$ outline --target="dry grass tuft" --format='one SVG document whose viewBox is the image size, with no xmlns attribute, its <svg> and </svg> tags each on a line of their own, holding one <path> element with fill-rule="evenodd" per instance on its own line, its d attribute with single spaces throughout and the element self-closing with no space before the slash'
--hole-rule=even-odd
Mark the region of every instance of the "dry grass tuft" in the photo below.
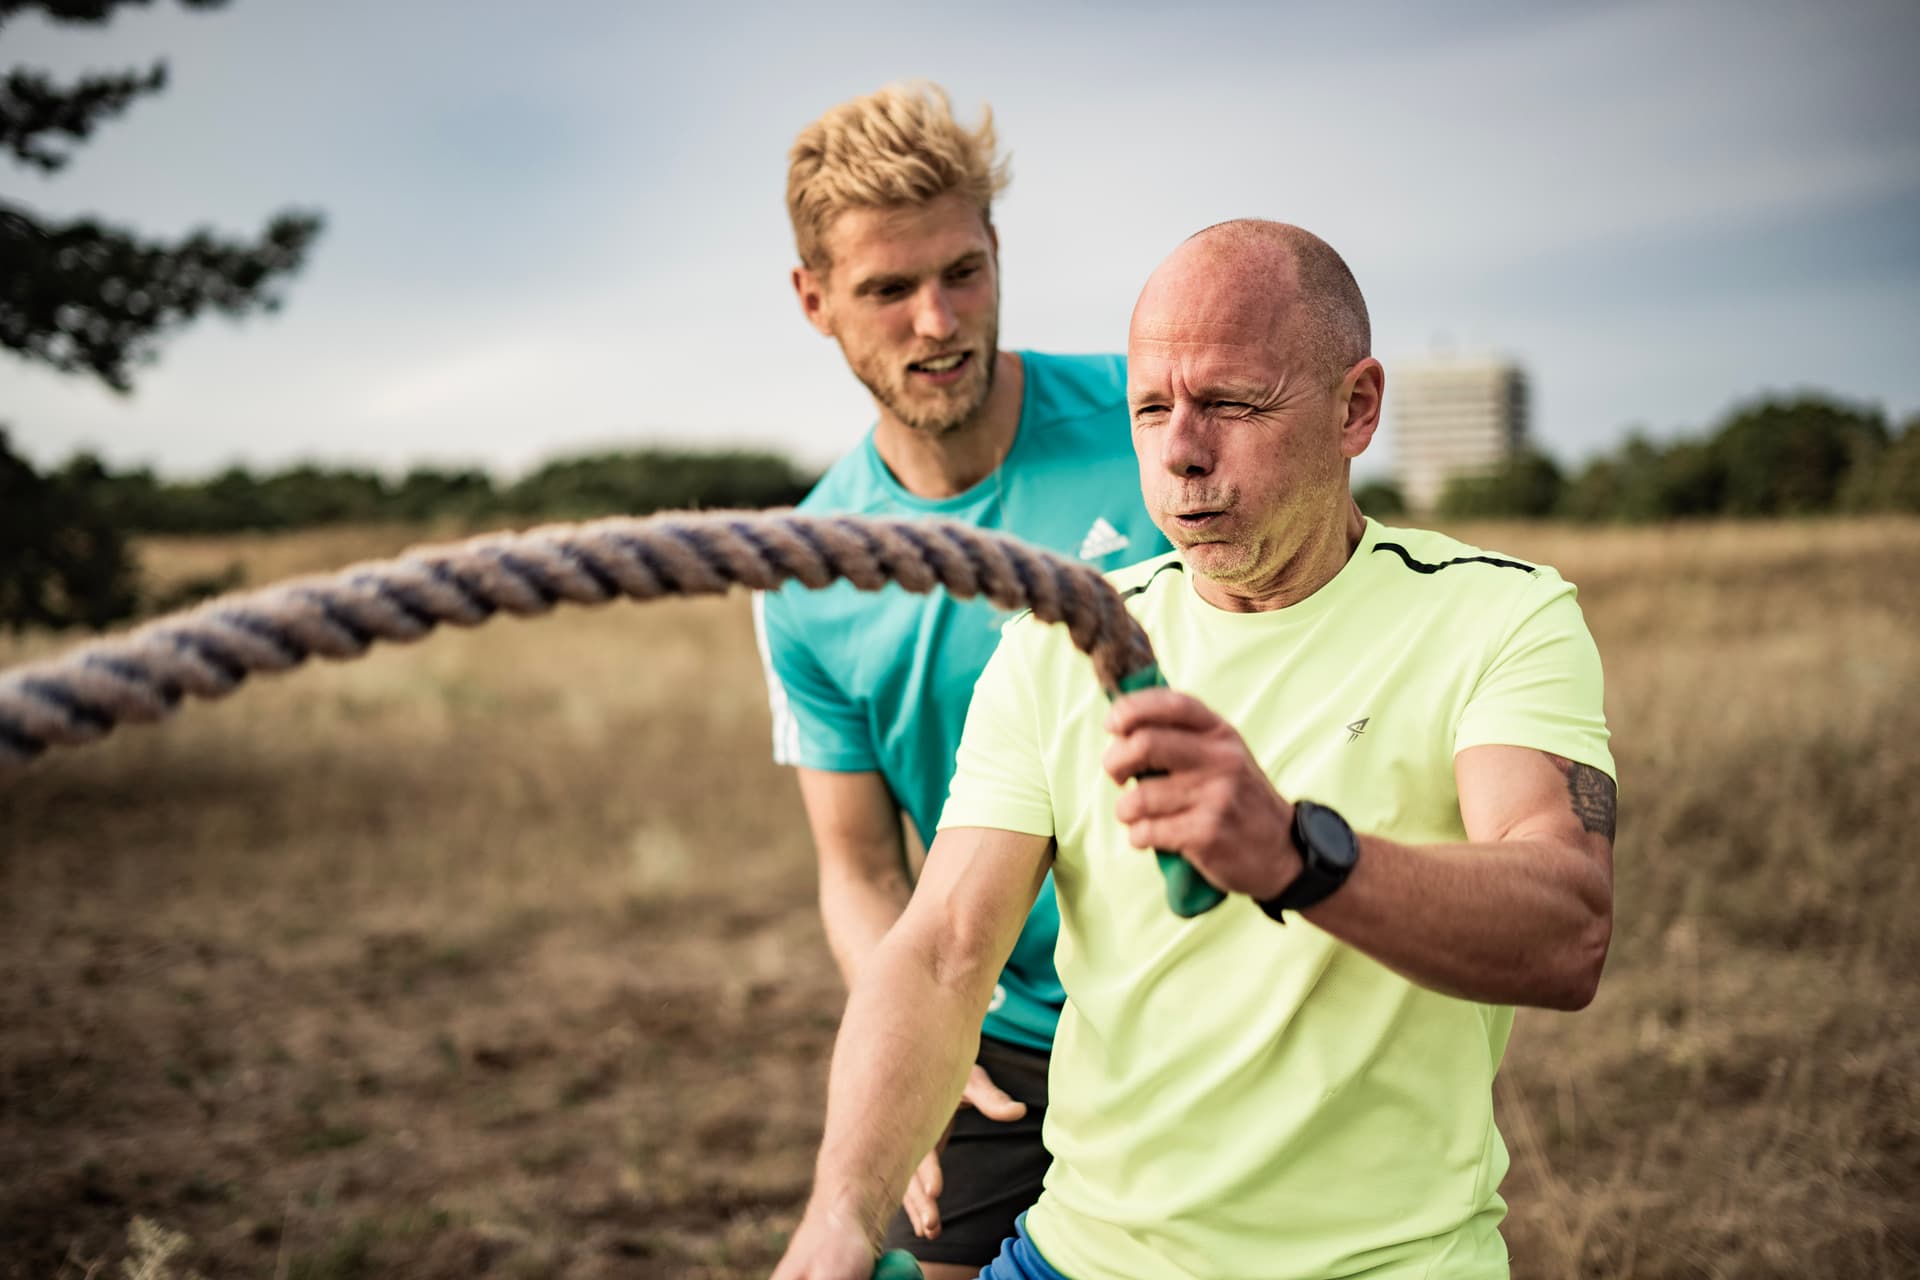
<svg viewBox="0 0 1920 1280">
<path fill-rule="evenodd" d="M 768 762 L 761 685 L 743 600 L 579 610 L 541 623 L 506 623 L 287 677 L 40 767 L 0 797 L 0 1279 L 80 1280 L 137 1215 L 190 1232 L 165 1264 L 219 1277 L 764 1275 L 805 1195 L 839 993 L 815 918 L 810 856 L 792 783 Z M 1497 1095 L 1513 1161 L 1508 1232 L 1518 1277 L 1920 1276 L 1920 866 L 1910 856 L 1920 801 L 1920 522 L 1861 521 L 1596 532 L 1522 526 L 1464 531 L 1482 544 L 1552 562 L 1578 584 L 1605 657 L 1623 791 L 1616 943 L 1599 1001 L 1582 1015 L 1523 1013 Z M 246 564 L 250 584 L 399 550 L 413 533 L 346 529 L 305 536 L 151 544 L 146 559 L 163 581 Z M 0 639 L 0 664 L 54 645 Z"/>
</svg>

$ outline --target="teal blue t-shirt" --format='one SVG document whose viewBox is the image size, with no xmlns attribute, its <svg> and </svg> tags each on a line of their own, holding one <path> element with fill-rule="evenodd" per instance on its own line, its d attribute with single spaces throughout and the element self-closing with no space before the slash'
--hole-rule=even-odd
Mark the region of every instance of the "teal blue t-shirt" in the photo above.
<svg viewBox="0 0 1920 1280">
<path fill-rule="evenodd" d="M 932 845 L 975 682 L 995 648 L 1008 613 L 983 600 L 958 601 L 943 589 L 921 596 L 895 586 L 865 593 L 844 582 L 813 592 L 797 583 L 756 598 L 756 621 L 769 684 L 776 761 L 828 772 L 880 771 L 925 844 Z M 804 511 L 945 518 L 1004 532 L 1109 571 L 1171 549 L 1143 508 L 1125 398 L 1126 364 L 1120 356 L 1054 356 L 1022 351 L 1024 382 L 1020 422 L 1009 454 L 995 472 L 963 494 L 932 501 L 905 490 L 885 467 L 869 434 L 861 446 L 833 466 L 798 507 Z M 1059 916 L 1049 878 L 1002 974 L 982 1031 L 997 1039 L 1041 1050 L 1050 1048 L 1064 996 L 1052 963 Z"/>
</svg>

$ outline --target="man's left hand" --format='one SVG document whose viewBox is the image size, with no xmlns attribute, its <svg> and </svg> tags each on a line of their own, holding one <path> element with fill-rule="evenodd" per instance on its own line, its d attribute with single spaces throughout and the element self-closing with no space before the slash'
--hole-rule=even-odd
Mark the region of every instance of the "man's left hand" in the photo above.
<svg viewBox="0 0 1920 1280">
<path fill-rule="evenodd" d="M 1115 811 L 1133 847 L 1179 852 L 1216 888 L 1264 900 L 1279 894 L 1299 874 L 1302 864 L 1291 840 L 1292 804 L 1279 795 L 1235 728 L 1195 698 L 1169 689 L 1150 689 L 1126 696 L 1113 703 L 1106 725 L 1115 738 L 1103 757 L 1103 767 L 1123 788 Z"/>
</svg>

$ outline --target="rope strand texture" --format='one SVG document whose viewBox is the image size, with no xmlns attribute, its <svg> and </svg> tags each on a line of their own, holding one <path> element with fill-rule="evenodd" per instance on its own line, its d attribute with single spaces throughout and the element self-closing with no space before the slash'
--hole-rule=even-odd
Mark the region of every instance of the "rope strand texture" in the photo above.
<svg viewBox="0 0 1920 1280">
<path fill-rule="evenodd" d="M 442 623 L 473 627 L 500 613 L 536 617 L 561 604 L 723 593 L 735 584 L 763 591 L 795 579 L 816 590 L 840 579 L 868 591 L 893 583 L 922 594 L 942 585 L 959 598 L 983 596 L 1006 608 L 1029 608 L 1043 621 L 1065 624 L 1107 691 L 1155 660 L 1147 636 L 1097 570 L 1008 537 L 949 521 L 722 512 L 617 518 L 544 527 L 413 549 L 397 557 L 224 597 L 49 659 L 0 674 L 0 777 L 16 772 L 47 749 L 96 741 L 123 722 L 150 723 L 165 718 L 187 697 L 219 698 L 235 690 L 251 673 L 285 671 L 315 656 L 344 661 L 362 655 L 377 641 L 416 641 Z"/>
</svg>

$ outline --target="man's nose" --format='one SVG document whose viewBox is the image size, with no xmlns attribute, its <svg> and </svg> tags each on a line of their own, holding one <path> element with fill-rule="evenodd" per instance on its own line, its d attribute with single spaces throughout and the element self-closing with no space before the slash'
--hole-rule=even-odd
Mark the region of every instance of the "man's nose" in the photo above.
<svg viewBox="0 0 1920 1280">
<path fill-rule="evenodd" d="M 914 315 L 914 330 L 916 337 L 929 341 L 942 342 L 952 337 L 957 330 L 956 315 L 944 288 L 936 284 L 921 290 L 916 300 Z"/>
<path fill-rule="evenodd" d="M 1211 428 L 1204 415 L 1191 405 L 1178 402 L 1166 422 L 1162 458 L 1164 467 L 1173 475 L 1186 477 L 1201 476 L 1210 472 L 1215 461 Z"/>
</svg>

